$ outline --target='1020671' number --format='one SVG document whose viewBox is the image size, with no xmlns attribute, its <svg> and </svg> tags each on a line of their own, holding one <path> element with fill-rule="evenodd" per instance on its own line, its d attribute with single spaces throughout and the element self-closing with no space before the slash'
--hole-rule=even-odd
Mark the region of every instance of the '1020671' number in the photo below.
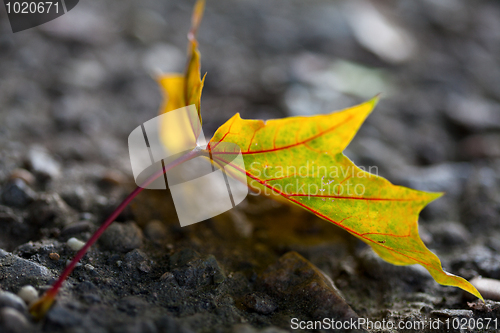
<svg viewBox="0 0 500 333">
<path fill-rule="evenodd" d="M 464 329 L 480 330 L 493 328 L 494 330 L 498 329 L 498 319 L 486 318 L 455 318 L 451 319 L 446 319 L 445 322 L 446 329 L 448 330 L 452 328 L 455 330 Z"/>
<path fill-rule="evenodd" d="M 55 10 L 55 13 L 59 13 L 59 2 L 38 2 L 31 1 L 33 2 L 6 2 L 6 6 L 8 14 L 12 13 L 19 14 L 33 14 L 37 13 L 38 14 L 49 13 L 51 9 Z"/>
</svg>

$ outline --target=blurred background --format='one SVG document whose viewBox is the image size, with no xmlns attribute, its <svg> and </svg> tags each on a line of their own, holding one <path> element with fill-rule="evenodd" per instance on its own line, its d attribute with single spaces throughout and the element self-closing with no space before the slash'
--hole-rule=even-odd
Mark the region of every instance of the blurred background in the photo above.
<svg viewBox="0 0 500 333">
<path fill-rule="evenodd" d="M 478 275 L 500 279 L 500 2 L 493 0 L 389 0 L 309 1 L 287 0 L 208 0 L 198 37 L 202 59 L 202 73 L 208 73 L 202 98 L 202 113 L 205 133 L 208 137 L 237 111 L 243 118 L 264 119 L 325 113 L 351 106 L 381 93 L 383 98 L 344 154 L 364 167 L 377 166 L 379 174 L 394 183 L 424 190 L 446 192 L 446 196 L 431 204 L 421 215 L 420 230 L 423 241 L 442 258 L 446 268 L 468 279 Z M 75 212 L 73 220 L 90 220 L 93 227 L 126 193 L 132 180 L 126 139 L 133 128 L 157 115 L 162 96 L 153 76 L 160 71 L 183 71 L 193 1 L 115 1 L 81 1 L 72 11 L 53 21 L 32 29 L 12 34 L 4 7 L 0 8 L 0 181 L 2 188 L 0 218 L 5 227 L 0 234 L 0 248 L 10 251 L 30 240 L 53 239 L 67 222 L 46 226 L 35 221 L 45 206 L 36 205 L 46 193 L 53 193 Z M 351 271 L 343 266 L 342 257 L 331 259 L 323 247 L 287 246 L 274 251 L 275 255 L 294 249 L 328 273 L 354 299 L 361 292 L 349 276 L 368 263 L 356 251 L 361 245 L 351 239 L 355 269 Z M 385 316 L 376 311 L 395 306 L 380 294 L 375 307 L 361 305 L 365 300 L 348 302 L 358 313 Z M 396 282 L 391 282 L 379 291 L 386 294 Z M 466 303 L 455 301 L 452 305 L 459 308 Z"/>
</svg>

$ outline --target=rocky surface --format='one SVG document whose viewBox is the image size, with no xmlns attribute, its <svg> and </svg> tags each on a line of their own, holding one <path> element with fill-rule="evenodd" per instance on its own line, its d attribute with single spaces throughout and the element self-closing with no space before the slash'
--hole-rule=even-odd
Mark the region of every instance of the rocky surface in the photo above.
<svg viewBox="0 0 500 333">
<path fill-rule="evenodd" d="M 0 332 L 213 332 L 274 333 L 291 331 L 293 319 L 312 321 L 327 318 L 346 321 L 358 318 L 408 323 L 442 321 L 438 328 L 367 329 L 374 332 L 401 332 L 478 331 L 472 327 L 448 330 L 444 323 L 500 320 L 499 284 L 500 272 L 500 7 L 496 0 L 404 1 L 397 2 L 316 0 L 312 1 L 209 1 L 199 36 L 203 72 L 208 72 L 202 102 L 204 133 L 208 136 L 237 111 L 245 118 L 270 118 L 321 113 L 347 107 L 382 92 L 384 97 L 345 152 L 357 163 L 396 183 L 423 190 L 447 192 L 422 212 L 419 228 L 423 240 L 442 260 L 444 269 L 472 280 L 489 299 L 484 304 L 463 294 L 459 289 L 437 285 L 421 266 L 397 267 L 384 262 L 353 236 L 306 212 L 262 197 L 249 196 L 237 209 L 198 224 L 181 229 L 168 191 L 143 191 L 83 259 L 64 286 L 53 309 L 38 323 L 28 315 L 24 287 L 29 284 L 42 294 L 76 253 L 70 238 L 84 241 L 133 188 L 126 136 L 141 123 L 154 117 L 161 102 L 161 93 L 150 75 L 158 70 L 182 71 L 192 1 L 119 1 L 81 1 L 76 8 L 53 22 L 12 35 L 4 9 L 0 10 Z M 493 322 L 486 331 L 496 332 Z"/>
</svg>

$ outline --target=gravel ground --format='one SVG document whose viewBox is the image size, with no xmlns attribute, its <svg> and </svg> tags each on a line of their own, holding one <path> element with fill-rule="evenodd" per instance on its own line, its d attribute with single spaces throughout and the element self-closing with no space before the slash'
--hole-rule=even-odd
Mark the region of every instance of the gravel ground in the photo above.
<svg viewBox="0 0 500 333">
<path fill-rule="evenodd" d="M 457 288 L 438 286 L 421 266 L 399 267 L 383 262 L 364 244 L 338 228 L 302 210 L 250 195 L 238 208 L 204 222 L 181 229 L 168 191 L 144 191 L 80 262 L 45 319 L 36 323 L 27 313 L 27 303 L 48 288 L 74 254 L 74 238 L 84 241 L 133 188 L 126 138 L 135 127 L 156 115 L 161 101 L 160 91 L 150 74 L 160 70 L 182 71 L 192 1 L 83 1 L 64 17 L 28 31 L 12 34 L 3 8 L 0 14 L 0 332 L 290 332 L 292 319 L 306 320 L 363 318 L 407 323 L 434 320 L 478 323 L 492 317 L 489 332 L 500 318 L 500 6 L 498 1 L 475 0 L 327 1 L 229 0 L 209 1 L 199 36 L 203 72 L 208 72 L 202 103 L 205 134 L 209 135 L 237 111 L 245 118 L 271 118 L 328 112 L 358 103 L 382 91 L 384 97 L 345 153 L 359 165 L 377 167 L 377 172 L 394 183 L 447 194 L 422 211 L 419 228 L 422 239 L 442 260 L 445 269 L 468 279 L 475 278 L 487 300 L 486 305 L 467 297 Z M 374 332 L 447 332 L 445 324 L 436 329 L 370 329 Z M 452 332 L 481 331 L 464 328 Z"/>
</svg>

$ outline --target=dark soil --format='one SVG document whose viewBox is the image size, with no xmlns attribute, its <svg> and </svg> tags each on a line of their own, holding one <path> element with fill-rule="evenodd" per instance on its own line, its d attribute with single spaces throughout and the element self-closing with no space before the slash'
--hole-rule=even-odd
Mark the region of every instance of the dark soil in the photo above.
<svg viewBox="0 0 500 333">
<path fill-rule="evenodd" d="M 4 9 L 0 13 L 0 332 L 290 332 L 293 318 L 304 321 L 331 318 L 344 321 L 360 318 L 408 323 L 435 320 L 454 322 L 493 318 L 487 331 L 495 332 L 500 325 L 500 257 L 500 9 L 499 1 L 431 0 L 375 1 L 287 0 L 209 1 L 199 36 L 203 72 L 208 72 L 202 102 L 205 135 L 209 136 L 234 113 L 240 112 L 243 118 L 273 118 L 330 111 L 354 105 L 382 92 L 384 97 L 345 152 L 352 160 L 397 184 L 446 194 L 423 211 L 419 222 L 422 240 L 442 259 L 444 269 L 468 279 L 480 276 L 494 280 L 481 290 L 491 298 L 485 305 L 464 295 L 460 289 L 438 285 L 421 266 L 399 267 L 383 262 L 367 246 L 340 229 L 296 207 L 290 207 L 263 197 L 249 196 L 238 208 L 202 223 L 180 228 L 169 191 L 144 191 L 80 262 L 45 319 L 36 323 L 28 314 L 26 304 L 16 295 L 24 285 L 32 285 L 41 293 L 48 288 L 75 253 L 66 243 L 72 237 L 84 241 L 134 187 L 127 147 L 127 135 L 140 124 L 156 116 L 162 96 L 150 74 L 157 70 L 182 71 L 192 1 L 93 1 L 82 1 L 66 15 L 40 27 L 12 34 Z M 437 329 L 369 329 L 376 332 L 447 331 L 444 323 Z M 481 331 L 473 328 L 452 331 Z"/>
</svg>

